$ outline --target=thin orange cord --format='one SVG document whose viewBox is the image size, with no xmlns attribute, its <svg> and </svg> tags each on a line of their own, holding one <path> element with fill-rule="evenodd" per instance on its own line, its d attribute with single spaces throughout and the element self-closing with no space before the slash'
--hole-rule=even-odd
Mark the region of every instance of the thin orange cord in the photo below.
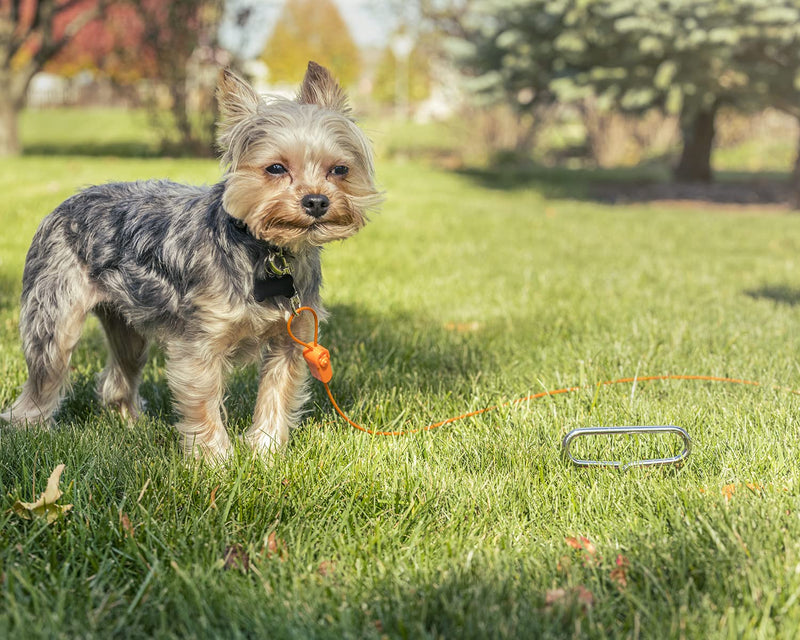
<svg viewBox="0 0 800 640">
<path fill-rule="evenodd" d="M 742 379 L 703 375 L 663 374 L 665 375 L 638 376 L 600 382 L 592 385 L 576 386 L 541 392 L 456 416 L 422 427 L 408 430 L 390 431 L 372 430 L 355 423 L 342 410 L 334 398 L 327 380 L 322 380 L 329 399 L 336 412 L 351 426 L 370 435 L 391 436 L 409 435 L 432 430 L 445 425 L 517 404 L 546 397 L 617 384 L 672 380 L 681 380 L 704 381 L 755 386 L 764 386 L 760 382 Z M 318 330 L 318 316 L 311 307 L 302 307 L 297 310 L 297 315 L 304 311 L 309 311 L 313 314 L 315 322 L 314 344 L 309 344 L 298 339 L 291 331 L 291 324 L 294 316 L 287 321 L 287 329 L 291 338 L 297 343 L 305 348 L 304 354 L 314 375 L 320 379 L 315 372 L 315 363 L 309 354 L 321 351 L 328 355 L 328 351 L 317 344 Z M 800 395 L 800 390 L 771 384 L 772 389 Z M 330 370 L 330 362 L 325 362 L 322 366 Z"/>
</svg>

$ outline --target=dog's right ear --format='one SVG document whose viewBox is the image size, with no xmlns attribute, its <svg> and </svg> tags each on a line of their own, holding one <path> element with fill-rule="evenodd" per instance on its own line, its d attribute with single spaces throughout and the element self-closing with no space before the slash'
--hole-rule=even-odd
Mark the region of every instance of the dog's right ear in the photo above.
<svg viewBox="0 0 800 640">
<path fill-rule="evenodd" d="M 236 124 L 245 118 L 255 114 L 261 101 L 258 95 L 247 82 L 240 78 L 229 69 L 225 68 L 220 71 L 217 89 L 217 100 L 219 105 L 223 129 Z"/>
</svg>

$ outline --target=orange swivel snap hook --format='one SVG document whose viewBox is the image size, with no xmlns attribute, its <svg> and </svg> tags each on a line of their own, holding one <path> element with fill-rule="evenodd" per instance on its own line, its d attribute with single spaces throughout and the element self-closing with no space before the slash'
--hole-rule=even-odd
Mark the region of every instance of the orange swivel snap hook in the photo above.
<svg viewBox="0 0 800 640">
<path fill-rule="evenodd" d="M 317 313 L 310 307 L 301 307 L 287 320 L 287 330 L 292 340 L 304 347 L 303 356 L 307 363 L 311 372 L 312 376 L 324 383 L 328 383 L 332 378 L 332 369 L 329 350 L 317 343 L 319 323 Z M 306 343 L 295 336 L 291 329 L 292 321 L 304 311 L 310 311 L 314 318 L 314 335 L 313 344 Z"/>
</svg>

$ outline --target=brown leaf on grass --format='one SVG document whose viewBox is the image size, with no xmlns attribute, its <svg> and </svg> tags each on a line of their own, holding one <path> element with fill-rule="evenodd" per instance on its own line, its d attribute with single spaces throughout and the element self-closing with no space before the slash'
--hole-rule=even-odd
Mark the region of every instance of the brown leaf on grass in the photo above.
<svg viewBox="0 0 800 640">
<path fill-rule="evenodd" d="M 318 574 L 323 577 L 327 577 L 331 576 L 334 572 L 335 568 L 335 564 L 330 561 L 322 561 L 318 567 Z"/>
<path fill-rule="evenodd" d="M 478 331 L 481 327 L 479 322 L 462 323 L 450 322 L 445 324 L 445 329 L 449 331 L 453 331 L 457 333 L 470 333 Z"/>
<path fill-rule="evenodd" d="M 735 484 L 728 484 L 723 486 L 721 490 L 722 494 L 727 501 L 731 500 L 736 490 Z"/>
<path fill-rule="evenodd" d="M 129 518 L 127 514 L 121 511 L 120 512 L 119 516 L 120 520 L 120 523 L 126 535 L 133 539 L 135 535 L 135 529 L 131 523 Z"/>
<path fill-rule="evenodd" d="M 732 483 L 723 486 L 721 490 L 722 494 L 726 501 L 730 501 L 738 490 L 745 487 L 754 493 L 761 493 L 763 487 L 760 485 L 752 483 L 746 483 L 742 485 L 737 485 Z"/>
<path fill-rule="evenodd" d="M 213 509 L 217 509 L 216 500 L 216 495 L 218 488 L 219 490 L 220 485 L 218 485 L 213 488 L 211 493 L 210 496 L 210 500 L 209 507 Z"/>
<path fill-rule="evenodd" d="M 616 567 L 612 569 L 609 575 L 612 581 L 616 583 L 621 590 L 627 586 L 627 570 L 630 565 L 629 561 L 625 556 L 618 554 L 615 561 Z"/>
<path fill-rule="evenodd" d="M 282 561 L 285 560 L 288 555 L 287 546 L 284 540 L 277 537 L 277 533 L 273 531 L 268 535 L 265 548 L 267 558 L 276 557 Z"/>
<path fill-rule="evenodd" d="M 592 542 L 587 538 L 583 536 L 576 537 L 568 537 L 564 539 L 567 545 L 579 551 L 583 551 L 582 560 L 584 566 L 596 566 L 601 559 L 597 552 L 596 548 Z"/>
<path fill-rule="evenodd" d="M 565 538 L 565 542 L 571 547 L 577 550 L 582 550 L 591 556 L 596 555 L 596 548 L 592 542 L 587 538 L 583 536 L 577 537 L 569 537 Z"/>
<path fill-rule="evenodd" d="M 559 588 L 555 589 L 547 590 L 545 597 L 545 604 L 548 608 L 559 602 L 563 601 L 567 595 L 567 591 L 563 588 Z"/>
<path fill-rule="evenodd" d="M 583 548 L 578 538 L 574 537 L 565 537 L 565 543 L 574 549 L 579 550 Z"/>
<path fill-rule="evenodd" d="M 582 585 L 577 586 L 569 589 L 560 588 L 548 590 L 545 595 L 545 606 L 550 609 L 556 605 L 569 606 L 577 604 L 584 610 L 592 608 L 594 600 L 593 595 L 587 588 Z"/>
<path fill-rule="evenodd" d="M 588 538 L 581 536 L 580 540 L 586 553 L 592 556 L 596 555 L 596 549 L 594 545 Z"/>
<path fill-rule="evenodd" d="M 13 512 L 25 519 L 32 520 L 43 517 L 49 525 L 72 510 L 73 504 L 62 505 L 56 504 L 63 494 L 59 487 L 60 477 L 66 465 L 60 464 L 54 469 L 49 478 L 46 489 L 35 502 L 30 503 L 17 500 L 12 507 Z"/>
<path fill-rule="evenodd" d="M 582 585 L 579 585 L 573 589 L 576 595 L 577 602 L 583 607 L 587 609 L 592 607 L 594 601 L 593 594 L 586 588 Z"/>
<path fill-rule="evenodd" d="M 243 572 L 248 572 L 250 565 L 250 560 L 249 555 L 241 544 L 236 543 L 232 545 L 227 546 L 225 550 L 224 557 L 223 568 L 227 570 L 237 569 Z"/>
</svg>

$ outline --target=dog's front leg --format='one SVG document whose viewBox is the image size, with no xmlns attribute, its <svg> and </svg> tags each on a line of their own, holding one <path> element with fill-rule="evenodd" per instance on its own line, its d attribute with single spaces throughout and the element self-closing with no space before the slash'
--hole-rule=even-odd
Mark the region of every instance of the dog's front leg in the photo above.
<svg viewBox="0 0 800 640">
<path fill-rule="evenodd" d="M 300 349 L 285 335 L 275 340 L 267 350 L 261 369 L 260 379 L 252 427 L 245 434 L 245 441 L 258 452 L 270 454 L 281 448 L 288 440 L 290 427 L 295 426 L 303 405 L 308 397 L 307 389 L 308 371 Z M 296 324 L 305 324 L 300 317 Z M 300 326 L 301 336 L 307 333 Z"/>
<path fill-rule="evenodd" d="M 193 343 L 174 342 L 167 346 L 167 378 L 180 418 L 176 426 L 181 436 L 183 449 L 186 454 L 213 460 L 223 459 L 229 454 L 230 440 L 221 418 L 221 408 L 224 386 L 223 382 L 225 361 L 222 355 L 211 355 L 204 353 Z"/>
</svg>

